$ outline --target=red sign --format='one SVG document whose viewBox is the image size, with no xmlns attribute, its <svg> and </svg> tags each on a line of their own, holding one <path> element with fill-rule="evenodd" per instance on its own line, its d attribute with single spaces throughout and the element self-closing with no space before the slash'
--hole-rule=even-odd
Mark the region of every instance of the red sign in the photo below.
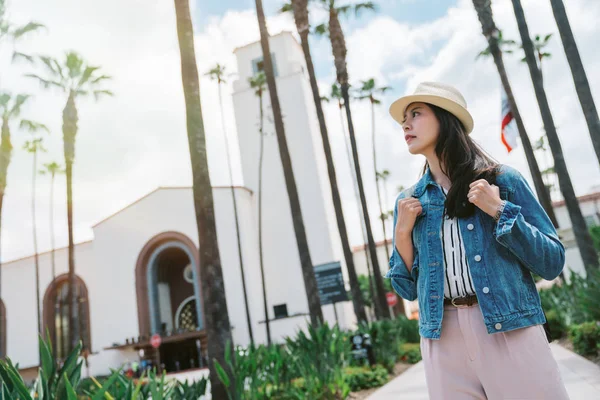
<svg viewBox="0 0 600 400">
<path fill-rule="evenodd" d="M 154 348 L 158 348 L 161 344 L 161 336 L 157 334 L 155 334 L 151 337 L 150 342 L 152 347 Z"/>
<path fill-rule="evenodd" d="M 397 296 L 394 294 L 396 293 L 388 292 L 386 294 L 387 304 L 391 307 L 395 306 L 397 303 Z"/>
</svg>

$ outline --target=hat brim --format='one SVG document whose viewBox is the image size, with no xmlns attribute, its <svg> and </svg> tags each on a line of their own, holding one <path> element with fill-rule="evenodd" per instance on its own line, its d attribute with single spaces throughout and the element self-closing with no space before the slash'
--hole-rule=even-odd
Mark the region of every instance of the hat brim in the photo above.
<svg viewBox="0 0 600 400">
<path fill-rule="evenodd" d="M 474 126 L 474 122 L 472 117 L 468 110 L 456 103 L 446 98 L 433 95 L 410 95 L 401 98 L 393 102 L 390 107 L 389 110 L 390 115 L 401 125 L 403 121 L 406 108 L 413 103 L 420 102 L 435 105 L 451 113 L 459 119 L 465 128 L 467 134 L 470 134 L 473 130 Z"/>
</svg>

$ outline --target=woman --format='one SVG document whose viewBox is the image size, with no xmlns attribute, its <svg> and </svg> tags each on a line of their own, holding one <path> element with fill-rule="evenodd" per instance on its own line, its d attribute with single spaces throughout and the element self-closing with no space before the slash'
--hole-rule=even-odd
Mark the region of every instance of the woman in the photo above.
<svg viewBox="0 0 600 400">
<path fill-rule="evenodd" d="M 557 277 L 565 264 L 565 251 L 550 220 L 523 177 L 515 169 L 494 163 L 469 136 L 473 129 L 473 121 L 462 95 L 452 86 L 427 82 L 419 85 L 414 94 L 399 99 L 390 106 L 390 115 L 402 125 L 409 153 L 427 158 L 423 175 L 416 185 L 398 195 L 394 212 L 394 249 L 387 275 L 398 294 L 408 300 L 418 299 L 422 353 L 430 398 L 434 400 L 493 399 L 569 399 L 542 326 L 545 319 L 531 271 L 550 281 Z"/>
</svg>

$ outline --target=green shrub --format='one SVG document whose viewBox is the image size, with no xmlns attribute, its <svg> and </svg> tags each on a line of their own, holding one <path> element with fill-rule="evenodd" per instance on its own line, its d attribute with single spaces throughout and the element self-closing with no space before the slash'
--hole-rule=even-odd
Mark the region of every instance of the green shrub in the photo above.
<svg viewBox="0 0 600 400">
<path fill-rule="evenodd" d="M 561 317 L 558 312 L 554 309 L 550 309 L 550 310 L 546 312 L 546 317 L 550 331 L 552 339 L 555 340 L 564 337 L 568 329 L 566 324 Z"/>
<path fill-rule="evenodd" d="M 412 343 L 402 343 L 399 347 L 400 360 L 405 363 L 414 364 L 422 360 L 422 356 L 421 358 L 420 344 Z"/>
<path fill-rule="evenodd" d="M 420 343 L 419 322 L 416 320 L 408 319 L 405 315 L 401 315 L 396 318 L 396 323 L 399 327 L 401 336 L 404 341 L 410 343 Z"/>
<path fill-rule="evenodd" d="M 570 328 L 569 336 L 574 346 L 574 350 L 579 354 L 585 356 L 594 356 L 598 354 L 598 349 L 600 345 L 600 323 L 596 322 L 587 322 L 579 325 L 575 325 Z"/>
<path fill-rule="evenodd" d="M 377 365 L 373 368 L 367 367 L 348 367 L 344 369 L 345 378 L 349 385 L 350 385 L 351 391 L 355 392 L 366 389 L 383 386 L 388 380 L 388 371 L 382 366 Z"/>
<path fill-rule="evenodd" d="M 395 320 L 383 319 L 385 320 L 376 321 L 369 323 L 360 323 L 358 332 L 370 335 L 375 363 L 383 365 L 390 373 L 398 359 L 398 354 L 395 350 L 402 341 L 401 329 Z"/>
</svg>

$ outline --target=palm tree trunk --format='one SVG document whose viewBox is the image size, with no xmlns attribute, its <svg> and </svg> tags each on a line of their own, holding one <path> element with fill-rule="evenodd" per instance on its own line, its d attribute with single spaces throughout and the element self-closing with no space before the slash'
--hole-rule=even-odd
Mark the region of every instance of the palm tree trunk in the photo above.
<svg viewBox="0 0 600 400">
<path fill-rule="evenodd" d="M 0 301 L 2 301 L 2 260 L 1 256 L 2 244 L 1 237 L 2 229 L 2 219 L 3 201 L 7 183 L 7 173 L 10 162 L 12 151 L 12 146 L 10 138 L 10 132 L 7 118 L 3 118 L 0 134 L 0 209 Z M 0 321 L 4 321 L 3 315 L 0 315 Z M 0 308 L 0 314 L 2 311 Z"/>
<path fill-rule="evenodd" d="M 575 86 L 585 118 L 587 123 L 591 138 L 597 157 L 600 163 L 600 122 L 598 114 L 584 67 L 571 28 L 564 5 L 562 0 L 550 0 L 557 25 L 560 33 L 566 56 L 570 66 Z"/>
<path fill-rule="evenodd" d="M 271 337 L 267 295 L 263 256 L 262 223 L 262 184 L 263 172 L 264 150 L 264 118 L 263 97 L 262 90 L 259 98 L 260 126 L 259 128 L 260 140 L 259 169 L 258 180 L 258 220 L 259 242 L 259 252 L 263 298 L 263 302 L 267 339 L 267 344 L 271 346 Z"/>
<path fill-rule="evenodd" d="M 37 326 L 39 334 L 43 336 L 41 325 L 40 285 L 39 266 L 39 259 L 37 241 L 36 197 L 36 186 L 37 164 L 37 150 L 33 152 L 33 165 L 32 188 L 32 212 L 33 234 L 34 255 L 35 265 L 36 298 Z"/>
<path fill-rule="evenodd" d="M 543 180 L 534 152 L 513 94 L 512 90 L 503 61 L 502 54 L 498 42 L 498 30 L 495 25 L 493 18 L 490 0 L 472 0 L 482 26 L 483 35 L 486 37 L 505 92 L 507 96 L 513 116 L 515 120 L 521 140 L 528 165 L 539 201 L 555 227 L 558 228 L 558 223 L 552 206 L 552 202 Z"/>
<path fill-rule="evenodd" d="M 51 239 L 52 255 L 51 253 L 52 273 L 52 282 L 54 282 L 56 278 L 55 259 L 55 242 L 54 219 L 54 184 L 55 174 L 53 171 L 51 177 L 50 202 L 50 219 Z M 51 338 L 53 346 L 56 342 L 56 329 L 52 329 L 53 337 Z M 54 323 L 54 320 L 51 322 Z"/>
<path fill-rule="evenodd" d="M 383 209 L 380 190 L 377 164 L 376 147 L 376 133 L 375 126 L 374 103 L 372 98 L 371 101 L 371 106 L 372 128 L 372 139 L 374 172 L 376 188 L 377 195 L 378 199 L 378 203 L 380 214 L 379 218 L 381 222 L 384 239 L 385 248 L 386 254 L 386 259 L 390 259 L 389 249 L 387 245 L 387 235 L 386 231 L 385 220 L 383 217 Z"/>
<path fill-rule="evenodd" d="M 367 321 L 364 302 L 360 288 L 357 275 L 352 252 L 349 243 L 348 235 L 342 207 L 341 199 L 338 187 L 336 173 L 327 129 L 313 63 L 310 51 L 308 36 L 309 34 L 309 24 L 307 4 L 308 0 L 292 0 L 296 24 L 301 40 L 301 44 L 305 58 L 314 101 L 316 108 L 327 166 L 330 185 L 335 213 L 348 274 L 354 310 L 356 316 L 359 322 Z"/>
<path fill-rule="evenodd" d="M 571 220 L 576 241 L 580 251 L 587 272 L 599 267 L 598 256 L 594 248 L 592 239 L 582 214 L 569 174 L 564 158 L 560 141 L 558 137 L 549 105 L 537 65 L 535 61 L 535 55 L 524 13 L 520 0 L 512 0 L 513 6 L 533 84 L 549 143 L 554 159 L 554 166 L 559 179 L 559 183 Z"/>
<path fill-rule="evenodd" d="M 63 137 L 64 153 L 66 169 L 67 197 L 68 244 L 68 293 L 67 297 L 69 321 L 69 325 L 67 349 L 70 351 L 76 347 L 78 338 L 76 337 L 74 328 L 76 324 L 77 317 L 74 313 L 75 307 L 73 303 L 75 299 L 74 295 L 75 287 L 75 268 L 74 249 L 73 226 L 73 207 L 72 184 L 72 168 L 74 160 L 74 154 L 75 139 L 77 128 L 78 115 L 75 103 L 75 93 L 71 91 L 68 98 L 67 103 L 63 111 Z"/>
<path fill-rule="evenodd" d="M 223 275 L 217 238 L 213 199 L 207 159 L 205 136 L 200 97 L 200 90 L 193 36 L 193 29 L 188 0 L 174 0 L 176 14 L 177 30 L 181 60 L 182 82 L 186 107 L 186 123 L 193 178 L 193 192 L 200 252 L 200 279 L 208 346 L 208 354 L 212 397 L 216 399 L 226 399 L 226 389 L 218 377 L 215 367 L 214 359 L 218 361 L 221 365 L 225 365 L 224 355 L 228 342 L 231 346 L 232 338 Z"/>
<path fill-rule="evenodd" d="M 318 288 L 307 240 L 306 233 L 290 156 L 288 148 L 274 74 L 270 50 L 268 33 L 262 4 L 262 0 L 256 0 L 256 5 L 264 63 L 264 69 L 269 91 L 279 149 L 290 205 L 302 270 L 307 297 L 311 322 L 315 327 L 323 322 L 323 317 Z"/>
<path fill-rule="evenodd" d="M 350 174 L 352 178 L 355 197 L 359 219 L 361 226 L 361 232 L 363 240 L 365 261 L 366 260 L 369 285 L 369 289 L 370 297 L 373 302 L 373 309 L 376 310 L 376 316 L 380 315 L 378 310 L 379 304 L 378 302 L 374 301 L 375 297 L 374 295 L 375 291 L 374 287 L 373 276 L 371 270 L 371 262 L 369 256 L 368 246 L 366 246 L 367 241 L 365 224 L 364 223 L 364 219 L 362 215 L 362 211 L 356 175 L 352 173 L 354 169 L 348 136 L 347 138 L 346 134 L 347 132 L 342 112 L 343 106 L 341 101 L 338 102 L 339 109 L 339 113 L 346 151 Z"/>
<path fill-rule="evenodd" d="M 254 340 L 252 324 L 248 300 L 244 265 L 241 244 L 241 240 L 239 226 L 239 220 L 237 202 L 235 192 L 233 185 L 233 179 L 232 168 L 227 135 L 225 125 L 221 88 L 221 80 L 218 84 L 219 99 L 221 115 L 221 121 L 226 150 L 226 154 L 230 183 L 231 194 L 233 202 L 235 226 L 240 269 L 240 274 L 242 282 L 243 293 L 246 316 L 249 336 L 251 344 L 254 344 Z"/>
<path fill-rule="evenodd" d="M 337 79 L 340 85 L 346 112 L 346 116 L 353 157 L 356 176 L 367 236 L 369 250 L 371 258 L 374 276 L 376 291 L 375 301 L 379 303 L 379 309 L 380 313 L 377 318 L 389 318 L 390 316 L 383 284 L 383 280 L 378 261 L 375 243 L 373 237 L 360 167 L 355 136 L 350 107 L 348 76 L 346 65 L 346 49 L 345 40 L 338 17 L 337 12 L 334 8 L 331 8 L 329 21 L 330 35 L 337 75 Z"/>
</svg>

